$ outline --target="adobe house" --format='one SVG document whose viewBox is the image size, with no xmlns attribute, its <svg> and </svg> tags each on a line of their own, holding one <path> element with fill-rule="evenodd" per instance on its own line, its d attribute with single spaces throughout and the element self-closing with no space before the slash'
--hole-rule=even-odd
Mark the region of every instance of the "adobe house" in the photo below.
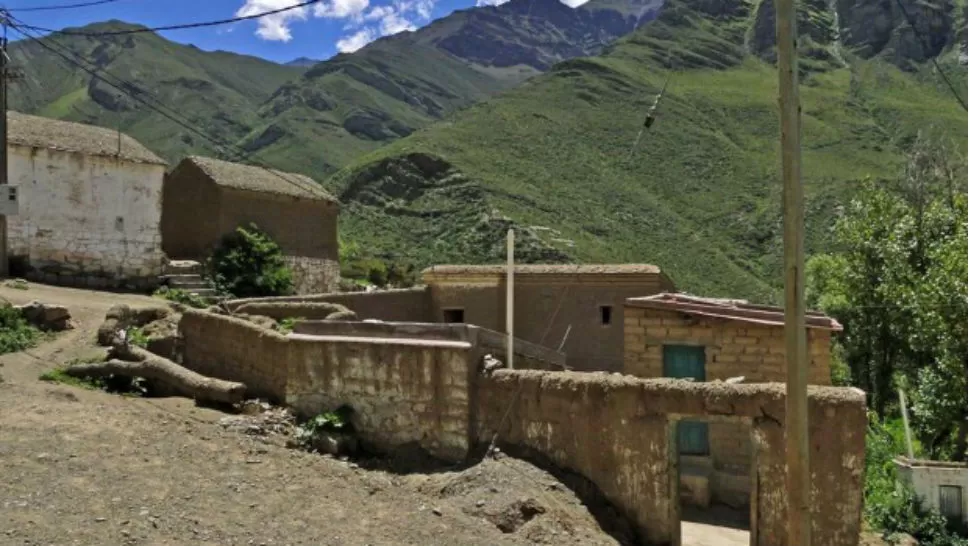
<svg viewBox="0 0 970 546">
<path fill-rule="evenodd" d="M 559 348 L 568 355 L 567 365 L 578 371 L 621 371 L 623 366 L 623 334 L 622 309 L 627 298 L 675 290 L 672 281 L 656 266 L 644 264 L 617 264 L 555 265 L 523 264 L 514 266 L 514 334 L 516 338 L 552 348 Z M 498 331 L 505 331 L 506 303 L 506 265 L 439 265 L 423 270 L 422 277 L 430 293 L 430 317 L 433 322 L 465 322 Z"/>
<path fill-rule="evenodd" d="M 741 300 L 701 298 L 682 294 L 662 293 L 650 296 L 630 298 L 626 301 L 624 315 L 624 373 L 643 378 L 673 377 L 707 382 L 743 377 L 743 383 L 786 382 L 784 310 L 778 307 L 751 304 Z M 751 448 L 749 425 L 742 423 L 687 422 L 680 423 L 677 433 L 683 483 L 695 504 L 706 505 L 712 500 L 735 506 L 746 504 L 750 488 Z M 807 341 L 809 352 L 809 383 L 815 385 L 830 385 L 830 353 L 831 333 L 842 331 L 842 326 L 835 320 L 821 313 L 809 311 L 806 315 Z"/>
<path fill-rule="evenodd" d="M 7 216 L 10 274 L 52 284 L 105 288 L 150 288 L 157 285 L 164 261 L 161 243 L 162 190 L 166 163 L 136 140 L 113 129 L 8 112 L 8 183 L 17 186 L 19 197 L 19 214 Z"/>
<path fill-rule="evenodd" d="M 203 260 L 208 257 L 224 236 L 231 233 L 238 227 L 254 223 L 279 244 L 293 273 L 296 291 L 301 294 L 333 291 L 339 280 L 337 229 L 338 201 L 312 179 L 306 176 L 202 157 L 186 157 L 165 177 L 161 223 L 162 231 L 162 248 L 170 259 Z"/>
</svg>

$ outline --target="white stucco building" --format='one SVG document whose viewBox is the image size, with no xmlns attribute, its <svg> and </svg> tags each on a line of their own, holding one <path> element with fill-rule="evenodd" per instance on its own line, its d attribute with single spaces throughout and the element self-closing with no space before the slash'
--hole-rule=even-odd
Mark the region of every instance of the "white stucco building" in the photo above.
<svg viewBox="0 0 970 546">
<path fill-rule="evenodd" d="M 12 275 L 22 275 L 41 282 L 82 286 L 144 288 L 156 284 L 164 262 L 160 227 L 163 179 L 166 163 L 134 139 L 111 129 L 8 112 L 8 183 L 19 186 L 19 215 L 8 217 L 8 244 Z"/>
<path fill-rule="evenodd" d="M 962 522 L 965 526 L 967 522 L 967 502 L 968 468 L 967 462 L 947 462 L 913 459 L 899 457 L 894 460 L 900 480 L 910 485 L 926 507 L 937 511 L 949 519 Z"/>
</svg>

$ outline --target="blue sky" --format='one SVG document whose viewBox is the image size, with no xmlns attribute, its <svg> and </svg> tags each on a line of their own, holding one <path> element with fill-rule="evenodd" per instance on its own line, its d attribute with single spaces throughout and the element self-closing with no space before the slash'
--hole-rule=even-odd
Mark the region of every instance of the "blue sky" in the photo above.
<svg viewBox="0 0 970 546">
<path fill-rule="evenodd" d="M 223 26 L 162 32 L 163 36 L 174 41 L 193 44 L 207 50 L 219 49 L 254 55 L 280 62 L 302 57 L 325 59 L 341 51 L 352 51 L 379 37 L 422 26 L 455 10 L 485 4 L 502 3 L 502 0 L 322 0 L 317 4 L 264 18 Z M 119 0 L 106 4 L 69 9 L 18 12 L 16 8 L 27 8 L 80 3 L 84 0 L 0 0 L 0 5 L 10 9 L 13 15 L 26 23 L 49 28 L 60 28 L 113 19 L 150 26 L 159 26 L 222 19 L 263 12 L 300 3 L 302 0 Z"/>
</svg>

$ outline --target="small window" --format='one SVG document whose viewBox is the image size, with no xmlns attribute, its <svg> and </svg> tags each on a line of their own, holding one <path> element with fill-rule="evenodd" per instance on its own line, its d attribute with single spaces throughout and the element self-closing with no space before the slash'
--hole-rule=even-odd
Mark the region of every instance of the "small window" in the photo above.
<svg viewBox="0 0 970 546">
<path fill-rule="evenodd" d="M 958 486 L 941 485 L 939 488 L 939 510 L 942 515 L 952 521 L 961 521 L 963 516 L 962 511 L 962 488 Z"/>
<path fill-rule="evenodd" d="M 464 323 L 464 309 L 443 309 L 443 321 L 446 323 Z"/>
<path fill-rule="evenodd" d="M 602 325 L 610 325 L 612 320 L 612 306 L 600 306 L 600 316 Z"/>
</svg>

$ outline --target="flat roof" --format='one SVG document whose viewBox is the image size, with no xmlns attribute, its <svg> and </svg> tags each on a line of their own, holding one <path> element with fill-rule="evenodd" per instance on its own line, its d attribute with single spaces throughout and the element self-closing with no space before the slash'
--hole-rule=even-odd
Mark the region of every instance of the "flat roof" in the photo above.
<svg viewBox="0 0 970 546">
<path fill-rule="evenodd" d="M 654 265 L 646 264 L 515 264 L 514 269 L 514 274 L 535 275 L 604 275 L 627 274 L 632 275 L 661 274 L 660 268 Z M 491 265 L 437 265 L 429 267 L 422 271 L 423 275 L 430 274 L 439 276 L 456 275 L 504 275 L 507 271 L 507 265 L 489 264 Z"/>
<path fill-rule="evenodd" d="M 725 319 L 758 324 L 776 326 L 784 326 L 784 311 L 782 307 L 752 304 L 745 300 L 731 299 L 706 298 L 676 293 L 661 293 L 652 296 L 629 298 L 625 301 L 628 306 L 680 312 L 690 315 Z M 839 322 L 823 313 L 815 311 L 807 311 L 805 319 L 807 327 L 841 332 L 843 328 Z"/>
</svg>

